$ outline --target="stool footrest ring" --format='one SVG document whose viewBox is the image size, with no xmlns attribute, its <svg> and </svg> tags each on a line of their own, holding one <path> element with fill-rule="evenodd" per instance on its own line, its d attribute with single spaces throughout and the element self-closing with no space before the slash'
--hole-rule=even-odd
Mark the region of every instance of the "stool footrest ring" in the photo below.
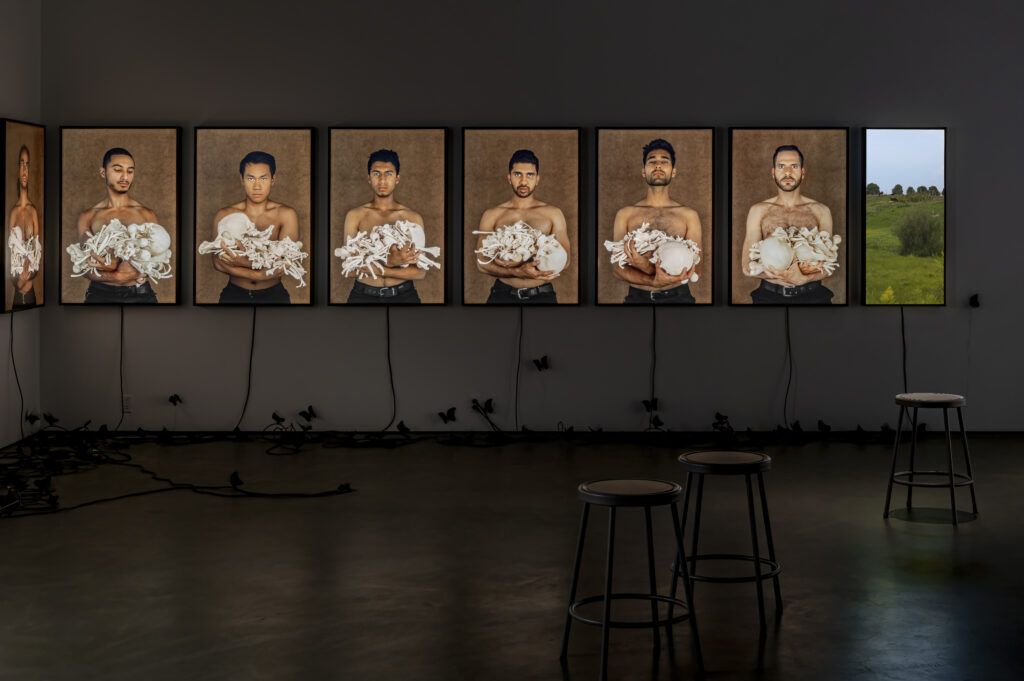
<svg viewBox="0 0 1024 681">
<path fill-rule="evenodd" d="M 730 577 L 699 575 L 691 569 L 690 580 L 697 581 L 719 583 L 733 583 L 752 582 L 756 580 L 764 580 L 777 576 L 781 571 L 781 566 L 778 561 L 773 561 L 768 558 L 760 557 L 758 561 L 762 567 L 758 575 L 751 575 Z M 754 557 L 750 555 L 736 554 L 698 554 L 687 558 L 688 561 L 712 560 L 736 560 L 750 562 L 754 562 Z M 769 567 L 767 571 L 762 570 L 764 566 Z"/>
<path fill-rule="evenodd" d="M 607 625 L 612 628 L 645 628 L 660 627 L 680 623 L 691 616 L 686 602 L 678 599 L 660 595 L 633 593 L 611 593 L 610 600 L 636 600 L 657 601 L 671 604 L 684 609 L 683 613 L 669 618 L 659 619 L 655 621 L 650 620 L 630 621 L 609 620 Z M 585 617 L 576 611 L 577 607 L 604 601 L 604 596 L 602 594 L 584 598 L 571 603 L 569 607 L 569 614 L 575 620 L 592 625 L 604 626 L 603 620 Z"/>
<path fill-rule="evenodd" d="M 901 471 L 893 474 L 892 482 L 898 484 L 910 487 L 950 488 L 950 484 L 949 480 L 950 474 L 948 471 Z M 954 479 L 953 485 L 958 487 L 971 485 L 975 484 L 973 478 L 967 475 L 954 472 L 952 475 Z M 904 479 L 911 476 L 942 476 L 945 480 L 935 482 Z"/>
</svg>

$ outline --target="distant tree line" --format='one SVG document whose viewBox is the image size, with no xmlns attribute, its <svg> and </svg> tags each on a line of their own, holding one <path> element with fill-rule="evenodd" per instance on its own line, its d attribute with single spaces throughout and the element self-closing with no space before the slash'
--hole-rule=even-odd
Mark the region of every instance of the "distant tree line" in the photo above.
<svg viewBox="0 0 1024 681">
<path fill-rule="evenodd" d="M 945 189 L 940 190 L 934 185 L 927 187 L 921 185 L 915 189 L 912 184 L 906 187 L 906 195 L 929 195 L 934 197 L 945 196 Z M 871 196 L 883 195 L 878 184 L 873 182 L 867 184 L 865 188 L 866 195 Z M 904 195 L 904 187 L 900 184 L 896 184 L 892 189 L 890 193 L 894 196 L 900 196 Z"/>
</svg>

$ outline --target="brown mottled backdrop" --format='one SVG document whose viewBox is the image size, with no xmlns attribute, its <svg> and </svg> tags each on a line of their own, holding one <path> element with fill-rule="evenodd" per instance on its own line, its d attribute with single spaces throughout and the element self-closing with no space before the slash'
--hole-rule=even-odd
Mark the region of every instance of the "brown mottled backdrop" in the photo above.
<svg viewBox="0 0 1024 681">
<path fill-rule="evenodd" d="M 44 304 L 45 249 L 44 180 L 45 159 L 44 148 L 45 129 L 41 126 L 28 125 L 6 120 L 5 125 L 5 142 L 3 184 L 4 210 L 3 243 L 4 311 L 10 311 L 13 305 L 14 295 L 14 282 L 10 274 L 10 251 L 6 244 L 9 234 L 10 213 L 18 199 L 18 165 L 21 145 L 28 147 L 30 158 L 28 196 L 38 212 L 39 239 L 43 247 L 44 255 L 33 283 L 37 306 Z"/>
<path fill-rule="evenodd" d="M 565 216 L 571 251 L 567 268 L 552 282 L 560 305 L 579 303 L 578 233 L 579 207 L 579 133 L 577 129 L 547 130 L 500 130 L 466 129 L 464 133 L 463 256 L 463 304 L 484 304 L 495 279 L 477 270 L 475 249 L 477 236 L 472 233 L 478 226 L 484 211 L 513 198 L 513 193 L 507 180 L 509 159 L 517 149 L 530 149 L 537 155 L 540 165 L 540 182 L 534 195 L 539 200 L 560 208 Z"/>
<path fill-rule="evenodd" d="M 132 198 L 155 212 L 159 223 L 171 236 L 172 276 L 151 284 L 160 304 L 176 304 L 179 270 L 178 162 L 177 128 L 67 128 L 62 130 L 61 157 L 61 302 L 67 304 L 83 303 L 90 280 L 85 277 L 71 277 L 71 261 L 66 251 L 67 246 L 78 241 L 77 220 L 82 213 L 107 197 L 105 181 L 99 174 L 104 153 L 112 147 L 122 147 L 132 154 L 137 167 L 130 192 Z"/>
<path fill-rule="evenodd" d="M 345 304 L 355 279 L 341 277 L 341 261 L 333 255 L 335 249 L 344 244 L 344 222 L 347 211 L 371 200 L 374 194 L 367 180 L 366 163 L 371 152 L 384 148 L 393 150 L 398 154 L 400 163 L 400 181 L 395 192 L 396 201 L 423 215 L 426 245 L 440 247 L 442 269 L 430 268 L 424 279 L 414 282 L 422 303 L 445 304 L 445 272 L 446 220 L 445 203 L 446 153 L 444 129 L 333 129 L 330 133 L 330 237 L 329 241 L 330 289 L 330 304 Z"/>
<path fill-rule="evenodd" d="M 676 175 L 670 185 L 670 195 L 676 201 L 697 211 L 702 229 L 701 275 L 697 283 L 690 283 L 690 290 L 699 305 L 712 303 L 713 261 L 713 129 L 704 129 L 632 129 L 622 130 L 602 129 L 598 131 L 598 170 L 597 191 L 598 195 L 597 268 L 597 303 L 621 304 L 627 293 L 629 285 L 613 275 L 609 252 L 604 247 L 604 242 L 613 238 L 614 217 L 619 209 L 636 203 L 646 197 L 647 186 L 641 175 L 643 167 L 642 149 L 652 139 L 663 138 L 673 145 L 676 155 Z"/>
<path fill-rule="evenodd" d="M 771 176 L 772 156 L 776 148 L 783 145 L 796 145 L 803 153 L 806 176 L 800 188 L 803 195 L 830 207 L 833 221 L 833 234 L 842 237 L 838 258 L 840 267 L 821 283 L 835 293 L 832 304 L 846 304 L 847 300 L 847 147 L 847 131 L 843 129 L 733 129 L 732 134 L 731 183 L 731 303 L 751 304 L 750 292 L 758 287 L 760 279 L 744 275 L 741 266 L 741 252 L 749 209 L 753 204 L 777 195 L 778 188 Z"/>
<path fill-rule="evenodd" d="M 194 249 L 203 241 L 212 241 L 216 236 L 214 218 L 220 209 L 246 199 L 240 178 L 239 165 L 242 158 L 251 151 L 263 151 L 274 156 L 276 164 L 276 179 L 269 199 L 287 205 L 297 211 L 299 235 L 303 251 L 310 255 L 302 262 L 306 269 L 306 286 L 300 287 L 295 279 L 286 275 L 281 279 L 293 304 L 309 304 L 315 270 L 315 255 L 311 245 L 312 177 L 311 163 L 313 148 L 311 129 L 225 129 L 197 128 L 195 132 L 195 230 Z M 197 249 L 194 254 L 195 270 L 195 304 L 217 304 L 221 291 L 228 282 L 227 275 L 214 269 L 211 255 L 199 255 Z"/>
</svg>

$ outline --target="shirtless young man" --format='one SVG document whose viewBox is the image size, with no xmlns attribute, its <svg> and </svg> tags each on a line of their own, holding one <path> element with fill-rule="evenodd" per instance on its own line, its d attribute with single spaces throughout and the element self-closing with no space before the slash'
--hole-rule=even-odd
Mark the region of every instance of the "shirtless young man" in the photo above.
<svg viewBox="0 0 1024 681">
<path fill-rule="evenodd" d="M 18 176 L 18 199 L 10 213 L 8 233 L 12 233 L 16 226 L 21 230 L 23 241 L 27 243 L 40 234 L 38 213 L 35 206 L 28 197 L 28 186 L 30 163 L 29 149 L 23 145 L 19 151 Z M 34 280 L 39 271 L 30 271 L 26 263 L 20 275 L 14 279 L 15 290 L 12 311 L 34 307 L 37 303 L 34 287 Z"/>
<path fill-rule="evenodd" d="M 773 156 L 772 177 L 778 187 L 778 195 L 753 205 L 749 211 L 746 223 L 746 233 L 741 252 L 741 263 L 744 274 L 761 279 L 759 287 L 750 293 L 753 304 L 830 304 L 834 293 L 820 283 L 827 275 L 813 263 L 799 264 L 795 262 L 784 272 L 767 266 L 761 274 L 751 275 L 749 252 L 751 246 L 767 237 L 778 227 L 816 227 L 831 234 L 833 227 L 831 212 L 827 206 L 801 194 L 799 187 L 806 174 L 803 155 L 795 145 L 785 145 L 777 148 Z"/>
<path fill-rule="evenodd" d="M 518 150 L 511 156 L 507 178 L 514 195 L 512 199 L 484 212 L 479 225 L 479 231 L 488 232 L 523 221 L 544 234 L 553 235 L 569 255 L 570 249 L 565 217 L 559 208 L 537 200 L 533 195 L 540 181 L 539 160 L 531 150 Z M 551 281 L 559 276 L 558 272 L 540 270 L 532 259 L 518 264 L 496 259 L 490 263 L 477 265 L 480 271 L 496 278 L 486 304 L 545 304 L 558 303 Z M 479 235 L 476 248 L 481 248 L 486 235 Z"/>
<path fill-rule="evenodd" d="M 214 234 L 218 233 L 218 226 L 222 219 L 234 213 L 244 213 L 261 231 L 273 226 L 270 238 L 275 241 L 288 237 L 295 241 L 299 240 L 297 211 L 287 205 L 270 200 L 269 196 L 276 179 L 276 161 L 272 155 L 259 151 L 252 151 L 243 158 L 239 165 L 241 184 L 246 197 L 243 201 L 225 207 L 218 211 L 214 219 Z M 223 253 L 211 255 L 214 269 L 229 275 L 229 280 L 219 296 L 219 304 L 290 304 L 290 296 L 281 281 L 283 273 L 268 276 L 266 271 L 254 269 L 249 258 L 225 248 Z"/>
<path fill-rule="evenodd" d="M 95 234 L 113 219 L 117 219 L 125 225 L 159 222 L 154 212 L 129 196 L 136 170 L 133 156 L 126 149 L 115 147 L 104 153 L 100 175 L 106 183 L 107 197 L 80 215 L 77 224 L 79 241 L 84 242 L 90 234 Z M 128 261 L 112 258 L 109 266 L 94 258 L 89 263 L 98 273 L 87 272 L 84 276 L 91 280 L 85 295 L 85 303 L 130 304 L 159 302 L 146 276 L 135 269 Z"/>
<path fill-rule="evenodd" d="M 376 226 L 390 224 L 402 220 L 425 226 L 420 214 L 397 202 L 393 194 L 400 180 L 400 161 L 396 152 L 381 148 L 370 155 L 367 164 L 368 182 L 375 196 L 370 201 L 348 211 L 344 221 L 344 239 L 354 237 L 360 232 L 370 232 Z M 356 277 L 363 272 L 364 278 L 356 280 L 346 302 L 350 304 L 417 304 L 421 302 L 413 282 L 425 277 L 427 271 L 415 266 L 420 252 L 410 243 L 405 249 L 392 245 L 383 273 L 379 268 L 365 268 L 347 276 Z"/>
<path fill-rule="evenodd" d="M 676 174 L 674 148 L 665 139 L 654 139 L 643 148 L 643 161 L 641 173 L 647 185 L 647 197 L 636 204 L 622 208 L 616 213 L 613 229 L 613 240 L 621 241 L 627 233 L 646 223 L 653 229 L 658 229 L 672 236 L 679 236 L 691 240 L 701 247 L 701 225 L 697 212 L 671 199 L 668 186 Z M 694 304 L 695 300 L 689 290 L 688 281 L 695 268 L 699 271 L 700 264 L 683 271 L 678 275 L 669 275 L 659 266 L 650 262 L 650 254 L 637 254 L 626 242 L 625 252 L 628 260 L 625 267 L 612 266 L 613 275 L 630 285 L 623 304 Z"/>
</svg>

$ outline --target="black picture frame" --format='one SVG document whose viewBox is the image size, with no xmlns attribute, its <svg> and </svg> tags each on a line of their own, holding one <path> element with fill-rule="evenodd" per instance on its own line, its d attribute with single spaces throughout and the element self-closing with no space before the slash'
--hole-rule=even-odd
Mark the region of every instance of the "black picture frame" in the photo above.
<svg viewBox="0 0 1024 681">
<path fill-rule="evenodd" d="M 181 252 L 182 240 L 181 215 L 182 149 L 181 144 L 182 130 L 180 126 L 162 125 L 133 126 L 129 125 L 95 126 L 60 126 L 60 182 L 59 205 L 60 226 L 59 305 L 73 305 L 105 306 L 129 304 L 133 306 L 171 307 L 181 305 Z M 126 132 L 130 138 L 134 132 L 144 137 L 146 132 L 166 134 L 173 131 L 174 137 L 174 148 L 170 156 L 175 162 L 174 182 L 174 196 L 170 201 L 162 197 L 158 202 L 165 207 L 173 206 L 175 217 L 173 229 L 166 230 L 173 236 L 171 286 L 174 291 L 174 300 L 170 302 L 160 302 L 159 293 L 167 287 L 168 282 L 151 286 L 157 295 L 157 302 L 136 302 L 129 299 L 119 301 L 89 302 L 66 299 L 72 295 L 67 290 L 71 275 L 66 272 L 69 263 L 67 249 L 70 234 L 77 236 L 77 218 L 65 214 L 68 202 L 67 191 L 71 175 L 65 165 L 69 155 L 76 159 L 83 153 L 68 151 L 69 136 L 93 133 L 105 140 L 98 144 L 94 142 L 89 145 L 89 161 L 98 161 L 96 168 L 102 164 L 102 155 L 106 149 L 126 146 L 114 142 L 115 135 L 120 134 L 123 143 Z M 73 179 L 77 183 L 93 172 L 83 165 L 80 171 L 76 165 Z M 75 203 L 75 210 L 87 209 L 89 201 Z M 140 155 L 138 150 L 127 149 L 135 155 Z M 168 186 L 158 181 L 153 185 Z M 132 184 L 134 190 L 136 179 Z"/>
<path fill-rule="evenodd" d="M 948 197 L 946 184 L 948 163 L 948 130 L 946 126 L 935 125 L 933 126 L 902 126 L 864 127 L 861 132 L 862 171 L 860 188 L 862 212 L 861 235 L 862 242 L 861 257 L 861 304 L 873 308 L 904 307 L 945 307 L 948 303 L 948 292 L 946 247 L 948 236 Z M 893 290 L 894 298 L 893 302 L 882 302 L 881 298 L 885 293 L 878 297 L 881 299 L 872 303 L 871 299 L 878 290 L 869 290 L 869 261 L 871 246 L 868 236 L 868 225 L 869 221 L 867 185 L 869 181 L 868 174 L 868 131 L 942 131 L 942 164 L 943 186 L 939 189 L 943 204 L 942 221 L 942 302 L 900 302 L 898 293 Z M 890 200 L 894 200 L 894 196 L 890 193 Z"/>
<path fill-rule="evenodd" d="M 329 306 L 349 307 L 349 303 L 335 300 L 335 282 L 343 278 L 339 269 L 339 262 L 334 253 L 337 241 L 336 233 L 340 231 L 343 240 L 343 225 L 335 225 L 336 192 L 334 168 L 335 158 L 335 134 L 350 131 L 379 132 L 385 136 L 403 133 L 428 132 L 442 133 L 442 167 L 440 192 L 441 238 L 438 244 L 442 247 L 440 276 L 442 284 L 442 300 L 432 302 L 422 301 L 418 303 L 393 303 L 388 297 L 382 297 L 379 304 L 390 306 L 445 306 L 451 302 L 450 278 L 450 249 L 452 243 L 450 205 L 448 200 L 449 176 L 451 157 L 451 128 L 435 126 L 333 126 L 328 128 L 328 221 L 327 250 L 328 292 L 327 297 Z M 402 155 L 401 150 L 395 150 L 401 161 Z M 428 237 L 427 246 L 435 245 Z M 365 163 L 365 159 L 359 159 L 359 163 Z M 426 276 L 434 274 L 431 269 Z"/>
<path fill-rule="evenodd" d="M 3 216 L 3 257 L 0 261 L 3 274 L 3 306 L 0 312 L 11 313 L 33 309 L 45 306 L 46 244 L 45 224 L 46 212 L 45 200 L 46 184 L 46 128 L 42 124 L 0 117 L 0 149 L 4 158 L 3 189 L 0 193 L 4 203 Z M 23 300 L 19 302 L 15 276 L 11 271 L 13 261 L 9 240 L 12 228 L 19 225 L 10 225 L 14 202 L 20 200 L 20 181 L 8 175 L 14 166 L 11 162 L 12 153 L 19 163 L 22 144 L 28 145 L 19 134 L 14 141 L 8 130 L 9 126 L 23 126 L 31 129 L 32 136 L 38 139 L 29 140 L 29 168 L 40 168 L 39 172 L 28 176 L 38 178 L 27 188 L 32 190 L 27 198 L 35 209 L 38 240 L 41 247 L 39 267 L 31 278 L 33 282 L 31 290 L 34 300 L 33 304 L 24 304 L 29 292 L 24 293 Z M 16 182 L 19 186 L 18 192 L 11 191 Z M 31 194 L 38 194 L 33 202 Z M 24 261 L 20 272 L 24 272 Z"/>
<path fill-rule="evenodd" d="M 738 260 L 742 260 L 742 238 L 737 242 L 736 209 L 737 193 L 736 133 L 741 132 L 786 134 L 772 148 L 804 139 L 811 133 L 841 133 L 843 137 L 841 148 L 843 152 L 842 167 L 829 172 L 836 179 L 841 178 L 843 185 L 841 191 L 827 186 L 827 182 L 820 182 L 817 187 L 827 189 L 827 196 L 841 198 L 843 202 L 843 211 L 835 211 L 826 203 L 832 215 L 833 233 L 841 236 L 839 267 L 843 287 L 841 302 L 813 303 L 798 303 L 799 296 L 794 296 L 793 301 L 769 303 L 765 306 L 785 307 L 789 306 L 810 307 L 847 307 L 850 300 L 849 252 L 850 178 L 850 128 L 845 126 L 771 127 L 745 127 L 729 127 L 729 216 L 728 287 L 727 294 L 729 305 L 738 307 L 751 306 L 753 302 L 738 302 L 737 283 Z M 771 160 L 765 160 L 764 169 L 769 177 L 772 166 Z M 837 215 L 842 221 L 842 230 L 836 230 Z M 747 200 L 744 205 L 753 205 Z M 833 273 L 829 279 L 839 273 Z M 749 275 L 742 275 L 753 280 Z"/>
<path fill-rule="evenodd" d="M 572 267 L 575 271 L 575 282 L 576 300 L 572 302 L 540 303 L 504 303 L 493 307 L 519 307 L 525 305 L 540 307 L 569 307 L 582 305 L 585 297 L 582 286 L 583 280 L 582 271 L 585 266 L 584 259 L 579 256 L 585 242 L 583 228 L 583 217 L 585 213 L 583 159 L 585 140 L 584 129 L 580 127 L 563 126 L 539 127 L 489 126 L 485 127 L 470 127 L 462 129 L 462 180 L 460 207 L 463 226 L 461 237 L 462 251 L 461 304 L 465 306 L 487 306 L 486 302 L 467 302 L 467 269 L 475 263 L 474 249 L 469 246 L 476 240 L 471 233 L 479 226 L 480 214 L 469 216 L 467 202 L 467 186 L 469 179 L 467 172 L 467 159 L 469 151 L 467 136 L 477 132 L 502 132 L 527 136 L 533 133 L 556 132 L 575 132 L 576 153 L 575 158 L 575 209 L 575 232 L 576 244 L 566 269 Z M 540 165 L 539 174 L 544 177 L 545 160 L 539 155 Z M 506 169 L 507 157 L 494 165 Z M 572 237 L 572 228 L 567 216 L 567 231 Z M 512 145 L 518 148 L 527 148 L 523 146 Z"/>
<path fill-rule="evenodd" d="M 595 161 L 593 172 L 596 194 L 594 202 L 594 218 L 595 228 L 593 241 L 595 252 L 592 281 L 595 306 L 622 307 L 624 302 L 602 302 L 600 262 L 609 258 L 608 253 L 603 244 L 606 233 L 611 236 L 610 225 L 605 229 L 602 205 L 602 133 L 619 132 L 698 132 L 707 133 L 709 137 L 709 149 L 707 179 L 708 195 L 706 203 L 707 222 L 702 224 L 703 246 L 701 256 L 702 271 L 701 275 L 710 291 L 707 302 L 695 302 L 694 307 L 707 307 L 716 305 L 718 288 L 715 284 L 717 273 L 715 262 L 717 249 L 716 230 L 717 186 L 715 175 L 716 167 L 716 128 L 712 126 L 601 126 L 595 130 Z M 677 303 L 657 303 L 653 300 L 640 305 L 663 305 L 687 307 L 690 305 Z M 682 163 L 677 153 L 676 168 Z"/>
<path fill-rule="evenodd" d="M 193 224 L 193 304 L 197 306 L 236 307 L 310 307 L 315 305 L 318 265 L 316 257 L 317 206 L 316 199 L 316 172 L 317 130 L 312 126 L 197 126 L 193 132 L 194 193 Z M 231 172 L 237 172 L 237 165 L 248 151 L 237 154 L 238 150 L 244 148 L 250 151 L 261 150 L 259 135 L 271 135 L 278 132 L 303 132 L 308 134 L 308 156 L 302 165 L 308 172 L 308 195 L 304 207 L 308 229 L 302 229 L 302 211 L 299 220 L 302 246 L 308 249 L 308 257 L 304 259 L 307 278 L 303 286 L 292 288 L 308 291 L 308 299 L 301 302 L 223 302 L 201 299 L 200 286 L 215 281 L 225 281 L 215 274 L 212 280 L 208 279 L 209 272 L 200 275 L 201 262 L 208 256 L 199 254 L 198 249 L 208 231 L 211 240 L 216 237 L 212 229 L 200 228 L 216 211 L 210 213 L 208 204 L 223 207 L 223 199 L 211 202 L 210 193 L 200 194 L 200 186 L 205 180 L 215 177 L 218 184 L 225 183 Z M 221 166 L 231 166 L 223 171 L 229 174 L 224 176 L 203 172 L 202 167 L 207 158 L 205 152 L 201 153 L 201 136 L 207 133 L 238 133 L 243 137 L 251 139 L 252 143 L 235 149 L 235 159 L 222 161 Z M 275 176 L 279 174 L 282 166 L 277 164 Z M 275 200 L 281 199 L 281 193 L 278 189 Z M 271 155 L 281 155 L 275 147 Z M 242 189 L 235 195 L 243 195 Z"/>
</svg>

